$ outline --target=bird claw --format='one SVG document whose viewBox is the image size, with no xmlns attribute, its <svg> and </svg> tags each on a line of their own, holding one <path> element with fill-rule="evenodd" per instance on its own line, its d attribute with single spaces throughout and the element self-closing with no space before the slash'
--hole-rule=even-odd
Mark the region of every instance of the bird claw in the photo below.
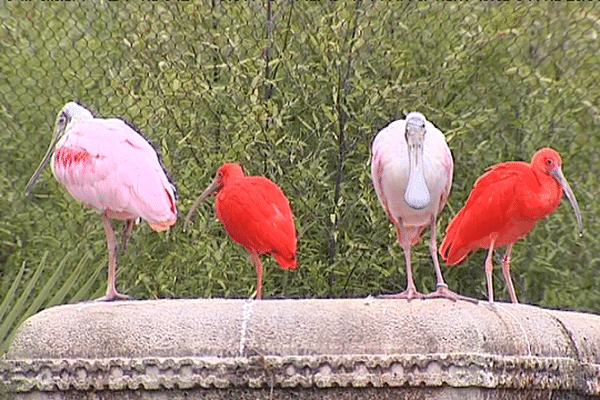
<svg viewBox="0 0 600 400">
<path fill-rule="evenodd" d="M 94 302 L 108 302 L 112 301 L 129 300 L 134 300 L 134 297 L 124 294 L 117 292 L 113 292 L 115 293 L 108 293 L 105 295 L 101 297 L 94 300 Z"/>
<path fill-rule="evenodd" d="M 442 284 L 437 286 L 436 291 L 423 296 L 423 299 L 439 298 L 443 298 L 448 299 L 454 301 L 461 300 L 470 302 L 478 305 L 479 300 L 460 295 L 450 290 L 446 284 Z"/>
<path fill-rule="evenodd" d="M 387 299 L 405 299 L 409 301 L 413 299 L 423 299 L 424 295 L 420 293 L 415 289 L 409 288 L 403 292 L 396 294 L 384 294 L 377 296 L 378 298 Z"/>
</svg>

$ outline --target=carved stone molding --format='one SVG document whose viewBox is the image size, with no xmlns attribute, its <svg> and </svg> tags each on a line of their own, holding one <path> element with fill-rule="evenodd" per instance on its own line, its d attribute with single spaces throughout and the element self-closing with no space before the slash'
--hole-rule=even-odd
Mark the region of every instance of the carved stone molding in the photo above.
<svg viewBox="0 0 600 400">
<path fill-rule="evenodd" d="M 188 358 L 182 359 L 162 358 L 128 359 L 121 358 L 94 360 L 12 360 L 3 362 L 1 372 L 3 380 L 10 382 L 14 391 L 56 391 L 145 390 L 211 388 L 221 389 L 241 387 L 256 388 L 270 387 L 279 388 L 393 387 L 414 386 L 438 387 L 442 386 L 549 390 L 569 390 L 590 394 L 599 394 L 600 369 L 598 365 L 580 365 L 573 359 L 529 357 L 503 357 L 475 354 L 436 354 L 422 355 L 287 356 L 255 356 L 244 358 Z"/>
</svg>

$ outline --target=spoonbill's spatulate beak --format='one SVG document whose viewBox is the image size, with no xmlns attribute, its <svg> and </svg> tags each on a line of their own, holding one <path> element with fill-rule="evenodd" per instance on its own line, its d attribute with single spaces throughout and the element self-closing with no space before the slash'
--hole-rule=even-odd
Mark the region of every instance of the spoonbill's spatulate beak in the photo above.
<svg viewBox="0 0 600 400">
<path fill-rule="evenodd" d="M 409 175 L 407 187 L 404 196 L 406 202 L 412 209 L 423 209 L 431 202 L 430 193 L 425 181 L 424 172 L 423 159 L 425 132 L 425 119 L 420 113 L 410 113 L 406 119 L 406 138 L 408 146 L 409 158 Z"/>
<path fill-rule="evenodd" d="M 44 168 L 49 161 L 57 144 L 65 129 L 65 124 L 57 124 L 54 134 L 53 138 L 45 155 L 42 161 L 30 179 L 26 187 L 25 194 L 29 195 L 32 189 L 39 177 Z"/>
</svg>

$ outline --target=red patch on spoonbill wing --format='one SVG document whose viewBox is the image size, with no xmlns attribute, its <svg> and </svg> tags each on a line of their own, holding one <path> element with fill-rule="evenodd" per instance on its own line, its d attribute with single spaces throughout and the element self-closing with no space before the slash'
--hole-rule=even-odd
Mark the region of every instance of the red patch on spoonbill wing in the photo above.
<svg viewBox="0 0 600 400">
<path fill-rule="evenodd" d="M 82 149 L 76 149 L 65 147 L 63 147 L 56 150 L 55 155 L 55 162 L 60 165 L 66 168 L 70 167 L 72 164 L 76 164 L 91 165 L 92 162 L 90 154 L 86 151 Z"/>
<path fill-rule="evenodd" d="M 137 149 L 140 149 L 140 147 L 136 145 L 128 139 L 126 139 L 125 142 L 126 143 L 131 146 Z"/>
<path fill-rule="evenodd" d="M 171 206 L 171 211 L 175 214 L 177 214 L 177 212 L 174 200 L 169 192 L 165 189 L 166 194 L 169 199 Z"/>
</svg>

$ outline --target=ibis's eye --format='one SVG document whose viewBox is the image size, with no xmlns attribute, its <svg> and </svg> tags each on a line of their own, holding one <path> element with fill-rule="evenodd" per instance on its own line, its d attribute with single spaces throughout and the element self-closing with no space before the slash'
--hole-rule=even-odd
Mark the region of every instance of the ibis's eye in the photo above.
<svg viewBox="0 0 600 400">
<path fill-rule="evenodd" d="M 547 159 L 547 163 L 548 165 L 552 165 L 553 163 L 554 162 L 550 159 Z"/>
</svg>

